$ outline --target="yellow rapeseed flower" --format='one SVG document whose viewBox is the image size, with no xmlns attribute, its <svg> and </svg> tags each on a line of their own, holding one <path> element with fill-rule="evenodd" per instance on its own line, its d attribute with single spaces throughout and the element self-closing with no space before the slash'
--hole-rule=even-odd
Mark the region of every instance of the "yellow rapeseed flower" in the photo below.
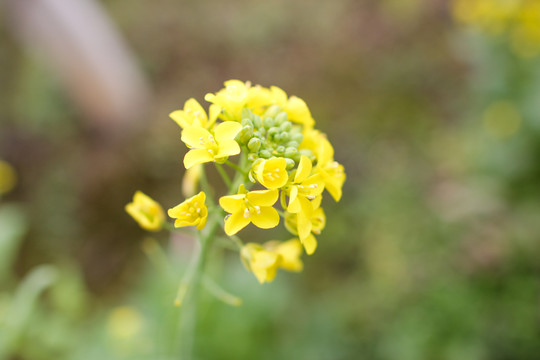
<svg viewBox="0 0 540 360">
<path fill-rule="evenodd" d="M 317 247 L 317 241 L 314 235 L 319 235 L 324 228 L 326 223 L 326 218 L 323 209 L 319 205 L 313 212 L 309 220 L 311 223 L 311 230 L 306 237 L 300 239 L 301 242 L 305 249 L 307 254 L 309 255 L 313 254 Z M 299 235 L 298 224 L 298 214 L 293 214 L 286 211 L 285 220 L 285 225 L 288 230 L 295 235 Z"/>
<path fill-rule="evenodd" d="M 155 201 L 151 198 L 140 191 L 136 191 L 133 198 L 133 201 L 125 206 L 125 211 L 143 228 L 150 231 L 156 231 L 161 230 L 165 220 L 164 212 L 160 204 Z"/>
<path fill-rule="evenodd" d="M 273 281 L 276 275 L 281 259 L 281 255 L 271 251 L 264 249 L 261 245 L 253 243 L 247 243 L 241 250 L 241 258 L 246 267 L 254 274 L 260 283 L 269 282 Z"/>
<path fill-rule="evenodd" d="M 182 180 L 182 194 L 186 197 L 190 197 L 194 195 L 197 191 L 198 185 L 202 175 L 203 169 L 203 165 L 199 164 L 191 167 L 187 169 Z"/>
<path fill-rule="evenodd" d="M 273 207 L 278 198 L 279 194 L 278 190 L 267 190 L 247 192 L 242 184 L 237 195 L 232 195 L 224 196 L 219 199 L 219 203 L 222 208 L 231 215 L 226 218 L 225 223 L 225 233 L 230 236 L 235 234 L 246 226 L 252 222 L 256 226 L 260 228 L 267 229 L 272 228 L 277 226 L 279 222 L 279 214 Z"/>
<path fill-rule="evenodd" d="M 17 181 L 17 176 L 15 171 L 12 166 L 8 163 L 4 161 L 0 160 L 0 195 L 4 194 L 10 191 L 14 188 Z"/>
<path fill-rule="evenodd" d="M 241 116 L 242 110 L 245 106 L 248 100 L 248 96 L 250 87 L 250 82 L 245 83 L 239 80 L 229 80 L 224 83 L 225 87 L 215 94 L 210 93 L 205 95 L 205 100 L 219 106 L 219 107 L 223 109 L 223 115 L 224 120 L 237 121 L 241 121 Z"/>
<path fill-rule="evenodd" d="M 211 161 L 218 162 L 224 162 L 230 156 L 240 154 L 240 147 L 234 139 L 238 133 L 242 128 L 241 124 L 237 122 L 227 121 L 216 126 L 210 131 L 200 126 L 190 126 L 185 128 L 182 132 L 182 140 L 191 150 L 184 156 L 184 165 L 187 170 L 195 165 Z"/>
<path fill-rule="evenodd" d="M 280 157 L 278 158 L 274 158 L 267 160 L 263 160 L 256 164 L 254 171 L 257 180 L 264 186 L 268 189 L 277 189 L 283 187 L 287 183 L 288 179 L 288 173 L 286 169 L 287 163 L 284 157 Z"/>
<path fill-rule="evenodd" d="M 311 231 L 312 225 L 310 220 L 312 216 L 314 208 L 313 204 L 311 200 L 315 200 L 319 204 L 319 198 L 324 189 L 324 182 L 321 174 L 316 174 L 312 175 L 312 164 L 310 159 L 303 155 L 301 159 L 293 181 L 284 187 L 289 197 L 288 205 L 286 210 L 291 213 L 298 214 L 298 233 L 301 240 L 307 238 Z"/>
<path fill-rule="evenodd" d="M 208 211 L 207 207 L 205 203 L 206 197 L 205 193 L 201 191 L 200 193 L 186 200 L 180 204 L 168 210 L 168 215 L 172 218 L 176 219 L 174 225 L 175 227 L 194 226 L 199 230 L 203 229 L 207 221 Z"/>
<path fill-rule="evenodd" d="M 289 271 L 294 272 L 299 272 L 303 270 L 303 263 L 301 257 L 303 250 L 302 244 L 300 243 L 299 239 L 292 239 L 287 241 L 282 242 L 278 241 L 271 241 L 264 244 L 264 248 L 279 255 L 280 255 L 279 268 Z"/>
<path fill-rule="evenodd" d="M 215 122 L 221 110 L 219 106 L 214 104 L 209 107 L 209 118 L 202 106 L 194 99 L 190 98 L 185 103 L 183 110 L 177 110 L 172 112 L 169 116 L 183 129 L 190 126 L 197 126 L 205 128 L 211 128 Z"/>
<path fill-rule="evenodd" d="M 312 151 L 316 157 L 317 163 L 313 172 L 321 174 L 324 181 L 325 188 L 331 195 L 335 201 L 340 201 L 342 194 L 342 188 L 346 178 L 343 165 L 340 164 L 334 160 L 334 150 L 331 144 L 328 140 L 325 134 L 317 130 L 311 129 L 304 132 L 304 140 L 299 148 L 303 149 L 307 149 Z"/>
</svg>

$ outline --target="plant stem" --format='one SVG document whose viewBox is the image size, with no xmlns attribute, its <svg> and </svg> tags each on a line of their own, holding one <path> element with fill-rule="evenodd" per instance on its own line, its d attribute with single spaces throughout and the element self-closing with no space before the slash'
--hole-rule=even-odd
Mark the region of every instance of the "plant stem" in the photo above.
<svg viewBox="0 0 540 360">
<path fill-rule="evenodd" d="M 208 223 L 205 231 L 198 232 L 199 246 L 199 250 L 194 252 L 192 261 L 189 267 L 185 284 L 181 285 L 180 291 L 184 292 L 186 298 L 181 302 L 182 308 L 180 319 L 180 342 L 181 346 L 180 359 L 185 360 L 189 360 L 193 359 L 195 345 L 197 321 L 197 308 L 199 297 L 199 289 L 209 251 L 214 240 L 215 234 L 219 227 L 219 217 L 212 217 Z"/>
<path fill-rule="evenodd" d="M 228 188 L 230 188 L 232 187 L 232 183 L 229 177 L 221 165 L 222 164 L 215 163 L 215 165 L 223 180 Z"/>
</svg>

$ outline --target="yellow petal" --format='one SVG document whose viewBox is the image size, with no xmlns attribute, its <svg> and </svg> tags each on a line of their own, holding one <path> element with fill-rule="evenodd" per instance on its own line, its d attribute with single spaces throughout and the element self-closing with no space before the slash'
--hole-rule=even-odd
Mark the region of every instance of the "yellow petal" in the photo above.
<svg viewBox="0 0 540 360">
<path fill-rule="evenodd" d="M 188 147 L 193 148 L 203 148 L 205 143 L 211 134 L 205 129 L 201 127 L 194 126 L 190 126 L 185 128 L 182 132 L 181 139 Z"/>
<path fill-rule="evenodd" d="M 287 212 L 288 211 L 292 213 L 297 213 L 301 210 L 300 203 L 298 199 L 298 187 L 296 186 L 292 186 L 290 191 L 289 198 L 289 203 L 287 208 Z"/>
<path fill-rule="evenodd" d="M 195 165 L 196 165 L 207 162 L 213 161 L 213 156 L 205 149 L 194 149 L 187 152 L 184 158 L 184 165 L 186 169 L 188 169 Z"/>
<path fill-rule="evenodd" d="M 215 158 L 221 158 L 239 154 L 241 150 L 239 145 L 238 144 L 235 140 L 223 140 L 219 142 L 219 148 L 218 153 Z"/>
<path fill-rule="evenodd" d="M 207 125 L 208 129 L 209 128 L 214 124 L 222 110 L 220 106 L 215 104 L 211 104 L 209 110 L 209 121 Z"/>
<path fill-rule="evenodd" d="M 294 180 L 295 183 L 301 183 L 308 178 L 311 173 L 312 169 L 312 163 L 310 159 L 306 156 L 302 155 L 300 160 L 296 174 Z"/>
<path fill-rule="evenodd" d="M 220 144 L 226 140 L 231 140 L 235 138 L 238 133 L 242 128 L 241 123 L 233 121 L 226 121 L 221 123 L 214 128 L 214 133 L 216 141 Z"/>
<path fill-rule="evenodd" d="M 313 254 L 317 247 L 317 241 L 315 237 L 311 234 L 309 236 L 302 241 L 302 243 L 305 249 L 307 254 L 309 255 Z"/>
<path fill-rule="evenodd" d="M 185 128 L 191 125 L 188 120 L 187 116 L 183 110 L 177 110 L 172 112 L 168 115 L 182 128 Z"/>
<path fill-rule="evenodd" d="M 279 191 L 276 189 L 272 190 L 268 190 L 252 191 L 246 195 L 248 200 L 252 205 L 263 206 L 271 206 L 275 204 L 279 196 Z"/>
<path fill-rule="evenodd" d="M 286 105 L 284 109 L 287 113 L 291 121 L 303 124 L 309 127 L 314 126 L 314 121 L 307 105 L 303 100 L 295 96 L 291 96 Z"/>
<path fill-rule="evenodd" d="M 311 218 L 312 217 L 308 216 L 302 212 L 301 211 L 298 215 L 297 223 L 298 225 L 298 234 L 301 241 L 302 241 L 307 238 L 310 234 L 312 229 L 312 225 Z"/>
<path fill-rule="evenodd" d="M 245 195 L 241 194 L 237 194 L 239 195 L 232 195 L 224 196 L 219 199 L 219 203 L 222 208 L 227 212 L 232 214 L 241 210 L 244 208 L 244 201 Z"/>
<path fill-rule="evenodd" d="M 285 91 L 280 88 L 276 86 L 271 86 L 270 90 L 273 98 L 275 102 L 283 108 L 287 102 L 287 95 Z"/>
<path fill-rule="evenodd" d="M 206 207 L 202 209 L 200 220 L 199 224 L 196 226 L 197 230 L 202 230 L 205 226 L 207 221 L 208 213 L 207 209 Z"/>
<path fill-rule="evenodd" d="M 242 212 L 235 212 L 225 220 L 225 225 L 224 229 L 226 233 L 226 234 L 230 236 L 235 234 L 246 226 L 250 223 L 250 219 L 244 217 L 244 213 Z"/>
<path fill-rule="evenodd" d="M 206 113 L 202 106 L 193 98 L 189 98 L 185 103 L 184 106 L 184 110 L 188 113 L 193 115 L 194 117 L 202 120 L 203 124 L 207 124 L 208 120 Z"/>
<path fill-rule="evenodd" d="M 251 220 L 255 226 L 263 229 L 267 229 L 276 227 L 279 223 L 280 218 L 278 212 L 272 207 L 261 207 L 259 213 L 251 213 Z"/>
<path fill-rule="evenodd" d="M 277 245 L 274 251 L 281 255 L 280 267 L 286 270 L 291 271 L 298 272 L 303 270 L 303 264 L 300 258 L 303 252 L 303 247 L 298 239 L 293 239 L 280 243 Z"/>
</svg>

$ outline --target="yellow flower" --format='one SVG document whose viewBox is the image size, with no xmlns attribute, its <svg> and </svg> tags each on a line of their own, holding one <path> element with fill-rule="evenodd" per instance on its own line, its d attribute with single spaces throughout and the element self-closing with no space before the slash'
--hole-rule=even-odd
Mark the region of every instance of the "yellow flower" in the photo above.
<svg viewBox="0 0 540 360">
<path fill-rule="evenodd" d="M 304 140 L 299 148 L 311 150 L 315 155 L 317 159 L 317 164 L 314 170 L 314 173 L 318 173 L 322 175 L 324 182 L 325 188 L 337 202 L 340 200 L 342 195 L 342 187 L 346 179 L 343 165 L 340 164 L 334 160 L 334 150 L 324 133 L 322 133 L 317 130 L 309 130 L 304 133 Z"/>
<path fill-rule="evenodd" d="M 306 103 L 301 99 L 295 96 L 292 96 L 288 98 L 286 92 L 276 86 L 272 86 L 270 89 L 271 95 L 273 102 L 281 107 L 287 114 L 290 121 L 302 124 L 309 128 L 313 126 L 315 122 L 312 116 Z"/>
<path fill-rule="evenodd" d="M 164 212 L 161 205 L 140 191 L 136 191 L 133 198 L 133 201 L 125 206 L 125 211 L 144 229 L 152 231 L 157 231 L 161 229 L 165 220 Z"/>
<path fill-rule="evenodd" d="M 168 115 L 183 129 L 190 126 L 197 126 L 205 128 L 211 128 L 215 122 L 221 110 L 219 106 L 214 104 L 209 107 L 209 118 L 205 111 L 199 103 L 195 99 L 191 98 L 185 102 L 184 110 L 177 110 Z"/>
<path fill-rule="evenodd" d="M 180 204 L 168 210 L 168 215 L 172 218 L 176 218 L 174 225 L 175 227 L 194 226 L 199 230 L 203 229 L 206 223 L 208 214 L 208 210 L 205 204 L 206 196 L 204 192 L 200 192 L 200 193 L 186 200 Z"/>
<path fill-rule="evenodd" d="M 235 234 L 246 226 L 252 222 L 256 226 L 260 228 L 267 229 L 272 228 L 277 226 L 279 222 L 279 213 L 272 207 L 278 199 L 279 194 L 278 190 L 267 190 L 247 192 L 242 184 L 239 189 L 238 194 L 234 195 L 224 196 L 219 199 L 219 203 L 222 208 L 231 215 L 226 218 L 225 223 L 225 231 L 228 236 Z"/>
<path fill-rule="evenodd" d="M 321 207 L 317 207 L 313 212 L 311 217 L 309 220 L 311 223 L 311 232 L 304 238 L 300 238 L 300 240 L 305 249 L 307 254 L 309 255 L 313 254 L 317 247 L 317 240 L 313 234 L 319 235 L 324 228 L 326 223 L 326 218 L 323 210 Z M 288 230 L 295 235 L 299 235 L 298 224 L 298 214 L 294 214 L 287 212 L 285 216 L 285 225 Z"/>
<path fill-rule="evenodd" d="M 6 193 L 10 191 L 15 187 L 17 176 L 15 171 L 12 166 L 8 163 L 4 161 L 0 160 L 0 195 Z"/>
<path fill-rule="evenodd" d="M 302 246 L 298 239 L 293 239 L 284 242 L 276 241 L 271 241 L 262 245 L 254 243 L 247 243 L 241 250 L 241 258 L 247 269 L 254 273 L 256 277 L 261 284 L 265 282 L 271 282 L 275 278 L 278 268 L 293 272 L 300 272 L 303 268 L 303 264 L 301 260 L 302 250 Z"/>
<path fill-rule="evenodd" d="M 226 121 L 214 127 L 211 131 L 199 126 L 190 126 L 185 128 L 182 132 L 182 140 L 191 150 L 184 156 L 184 165 L 187 170 L 195 165 L 212 161 L 219 162 L 223 162 L 230 156 L 235 155 L 240 153 L 240 148 L 238 144 L 234 139 L 242 127 L 240 123 L 230 121 Z"/>
<path fill-rule="evenodd" d="M 298 239 L 292 239 L 284 242 L 276 241 L 271 241 L 264 244 L 264 248 L 281 256 L 280 257 L 279 268 L 289 271 L 294 272 L 298 272 L 302 271 L 303 267 L 303 263 L 301 259 L 301 256 L 303 252 L 303 248 L 302 245 Z"/>
<path fill-rule="evenodd" d="M 281 255 L 271 251 L 265 250 L 261 245 L 253 243 L 247 243 L 241 250 L 241 258 L 245 266 L 252 272 L 253 272 L 257 279 L 261 284 L 265 282 L 270 282 L 274 280 L 278 267 L 279 267 Z"/>
<path fill-rule="evenodd" d="M 241 121 L 241 116 L 242 110 L 245 106 L 248 99 L 248 96 L 250 85 L 249 81 L 245 83 L 239 80 L 229 80 L 224 83 L 225 87 L 215 94 L 210 93 L 205 95 L 205 100 L 221 107 L 224 111 L 223 116 L 225 120 L 237 121 Z"/>
<path fill-rule="evenodd" d="M 285 158 L 280 157 L 278 158 L 274 158 L 267 160 L 263 160 L 256 165 L 254 171 L 257 180 L 264 186 L 269 189 L 277 189 L 283 187 L 287 183 L 288 179 L 288 173 L 286 169 L 287 164 Z"/>
</svg>

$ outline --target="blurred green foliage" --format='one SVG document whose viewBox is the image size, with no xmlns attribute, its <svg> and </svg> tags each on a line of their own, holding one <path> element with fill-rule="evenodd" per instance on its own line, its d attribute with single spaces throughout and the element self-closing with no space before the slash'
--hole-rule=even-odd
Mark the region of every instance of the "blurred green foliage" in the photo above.
<svg viewBox="0 0 540 360">
<path fill-rule="evenodd" d="M 456 359 L 536 359 L 540 351 L 540 239 L 540 161 L 540 57 L 522 59 L 514 54 L 502 38 L 454 24 L 445 1 L 300 1 L 251 2 L 243 1 L 107 1 L 102 2 L 129 42 L 154 89 L 154 99 L 143 132 L 115 142 L 92 133 L 59 84 L 38 59 L 23 51 L 3 26 L 0 30 L 2 67 L 9 70 L 0 74 L 0 157 L 15 166 L 20 183 L 0 201 L 0 359 L 170 359 L 175 350 L 178 309 L 171 305 L 190 248 L 188 239 L 177 239 L 169 244 L 163 233 L 156 236 L 170 255 L 171 276 L 150 265 L 140 248 L 144 235 L 122 210 L 134 191 L 142 188 L 168 208 L 181 202 L 182 153 L 179 128 L 167 116 L 192 95 L 201 101 L 205 92 L 218 90 L 224 80 L 236 78 L 267 86 L 274 84 L 306 100 L 319 126 L 335 144 L 337 161 L 344 164 L 348 175 L 342 203 L 326 203 L 328 224 L 315 255 L 306 258 L 303 274 L 280 274 L 274 283 L 262 286 L 243 268 L 237 256 L 215 252 L 211 276 L 245 303 L 236 309 L 207 296 L 199 312 L 197 352 L 200 359 Z"/>
</svg>

